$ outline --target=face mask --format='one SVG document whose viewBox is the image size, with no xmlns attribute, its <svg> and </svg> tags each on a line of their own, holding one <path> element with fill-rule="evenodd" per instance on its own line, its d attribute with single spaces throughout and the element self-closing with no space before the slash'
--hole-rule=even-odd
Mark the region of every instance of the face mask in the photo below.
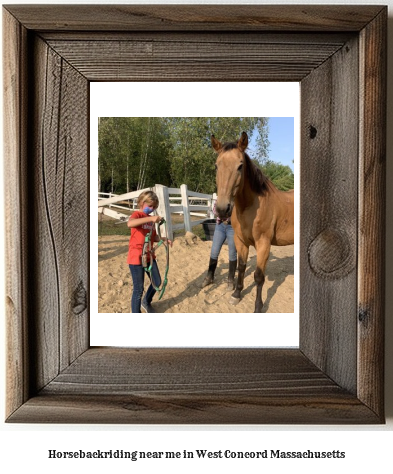
<svg viewBox="0 0 393 474">
<path fill-rule="evenodd" d="M 154 208 L 153 207 L 145 206 L 147 207 L 143 208 L 143 212 L 146 214 L 149 214 L 153 212 L 154 210 Z"/>
</svg>

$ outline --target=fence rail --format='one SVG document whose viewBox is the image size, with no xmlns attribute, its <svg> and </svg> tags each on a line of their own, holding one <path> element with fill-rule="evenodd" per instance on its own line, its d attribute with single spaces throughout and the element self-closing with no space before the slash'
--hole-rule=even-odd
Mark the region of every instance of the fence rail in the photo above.
<svg viewBox="0 0 393 474">
<path fill-rule="evenodd" d="M 157 195 L 159 199 L 159 205 L 157 210 L 157 214 L 164 217 L 166 221 L 167 238 L 173 239 L 173 231 L 180 229 L 184 229 L 191 232 L 193 227 L 205 221 L 206 219 L 214 217 L 212 210 L 214 202 L 216 198 L 216 194 L 204 194 L 188 190 L 187 185 L 183 184 L 180 188 L 169 188 L 158 183 L 154 187 L 118 195 L 111 193 L 98 193 L 98 212 L 108 216 L 119 220 L 119 222 L 127 222 L 129 217 L 137 207 L 137 198 L 143 191 L 150 190 L 154 191 Z M 184 216 L 184 223 L 173 223 L 172 214 L 180 214 Z M 191 216 L 202 217 L 198 220 L 191 220 Z"/>
</svg>

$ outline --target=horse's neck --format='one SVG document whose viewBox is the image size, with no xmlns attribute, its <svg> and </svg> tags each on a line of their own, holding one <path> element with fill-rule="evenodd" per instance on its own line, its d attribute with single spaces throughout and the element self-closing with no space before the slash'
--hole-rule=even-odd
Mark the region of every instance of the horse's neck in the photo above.
<svg viewBox="0 0 393 474">
<path fill-rule="evenodd" d="M 235 200 L 235 204 L 238 210 L 241 212 L 245 209 L 252 206 L 254 204 L 255 200 L 258 200 L 258 195 L 252 190 L 247 181 L 245 181 L 242 187 L 236 195 Z"/>
</svg>

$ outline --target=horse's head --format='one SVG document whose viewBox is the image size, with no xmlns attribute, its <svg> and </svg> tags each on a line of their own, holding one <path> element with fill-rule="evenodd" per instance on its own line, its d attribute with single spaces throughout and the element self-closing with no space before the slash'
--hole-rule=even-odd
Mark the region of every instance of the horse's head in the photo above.
<svg viewBox="0 0 393 474">
<path fill-rule="evenodd" d="M 236 195 L 243 185 L 245 161 L 245 151 L 248 145 L 248 137 L 244 131 L 237 143 L 222 144 L 212 135 L 211 142 L 214 149 L 218 154 L 216 162 L 216 177 L 217 191 L 216 212 L 220 218 L 225 219 L 231 215 L 234 204 L 234 200 Z"/>
</svg>

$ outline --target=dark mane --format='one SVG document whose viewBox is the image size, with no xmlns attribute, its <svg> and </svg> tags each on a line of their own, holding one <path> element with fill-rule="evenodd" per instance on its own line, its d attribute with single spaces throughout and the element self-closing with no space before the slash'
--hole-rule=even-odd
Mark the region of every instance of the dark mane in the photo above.
<svg viewBox="0 0 393 474">
<path fill-rule="evenodd" d="M 229 143 L 225 143 L 222 148 L 223 153 L 224 152 L 232 150 L 237 148 L 237 143 L 233 142 Z"/>
<path fill-rule="evenodd" d="M 246 178 L 252 190 L 259 195 L 264 195 L 269 189 L 269 185 L 270 181 L 263 173 L 261 169 L 254 164 L 248 154 L 244 152 L 244 156 L 246 161 Z M 222 151 L 229 151 L 237 148 L 237 143 L 227 143 L 223 145 Z"/>
</svg>

